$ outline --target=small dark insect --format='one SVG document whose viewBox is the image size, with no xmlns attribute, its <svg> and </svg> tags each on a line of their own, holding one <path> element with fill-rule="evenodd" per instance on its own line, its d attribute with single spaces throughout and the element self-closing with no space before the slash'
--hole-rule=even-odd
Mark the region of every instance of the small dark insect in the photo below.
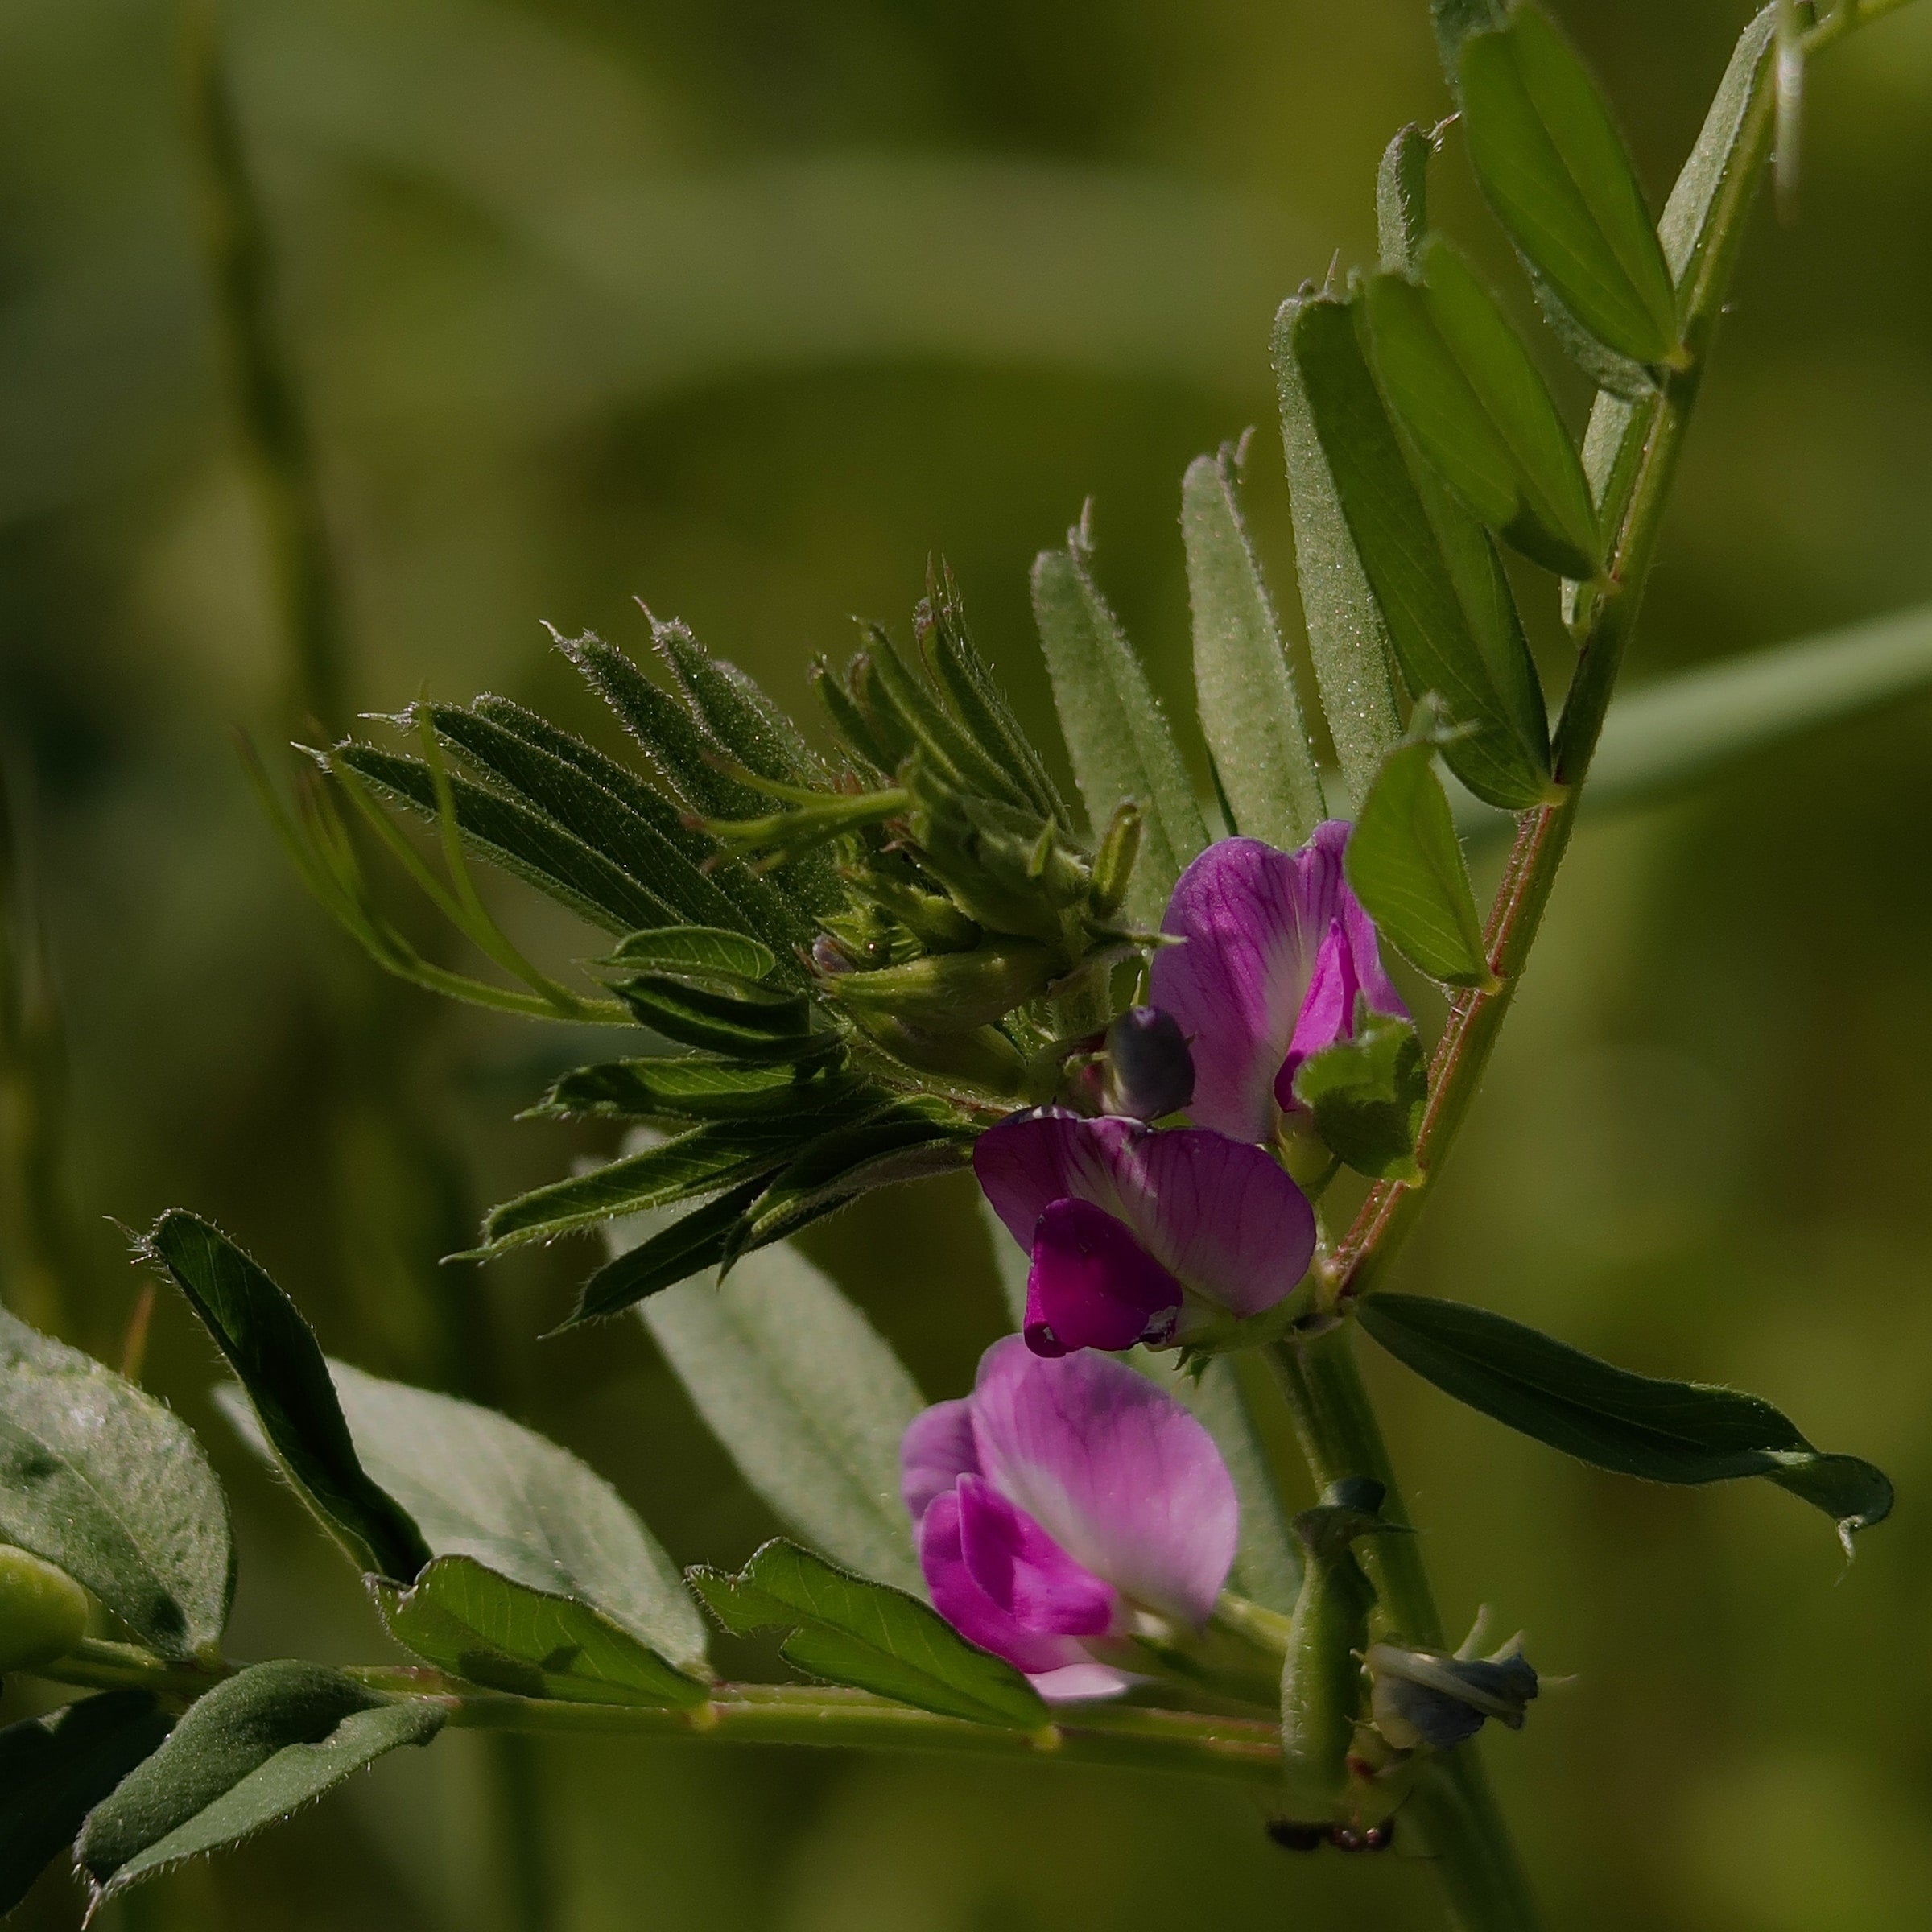
<svg viewBox="0 0 1932 1932">
<path fill-rule="evenodd" d="M 1297 1852 L 1312 1852 L 1328 1839 L 1330 1827 L 1322 1824 L 1305 1823 L 1282 1817 L 1268 1820 L 1265 1829 L 1270 1841 L 1283 1850 Z"/>
</svg>

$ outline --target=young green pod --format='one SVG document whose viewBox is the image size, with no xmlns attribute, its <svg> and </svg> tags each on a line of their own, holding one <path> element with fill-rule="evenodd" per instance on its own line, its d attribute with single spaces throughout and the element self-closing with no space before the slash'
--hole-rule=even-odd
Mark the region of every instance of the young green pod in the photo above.
<svg viewBox="0 0 1932 1932">
<path fill-rule="evenodd" d="M 89 1616 L 87 1592 L 64 1571 L 22 1549 L 0 1544 L 0 1673 L 35 1669 L 72 1650 L 85 1633 Z"/>
<path fill-rule="evenodd" d="M 940 1034 L 967 1033 L 993 1021 L 1041 992 L 1055 975 L 1056 961 L 1045 947 L 1024 939 L 1005 938 L 988 940 L 968 952 L 930 956 L 873 971 L 845 973 L 824 982 L 827 995 L 857 1015 L 897 1020 L 927 1032 Z"/>
</svg>

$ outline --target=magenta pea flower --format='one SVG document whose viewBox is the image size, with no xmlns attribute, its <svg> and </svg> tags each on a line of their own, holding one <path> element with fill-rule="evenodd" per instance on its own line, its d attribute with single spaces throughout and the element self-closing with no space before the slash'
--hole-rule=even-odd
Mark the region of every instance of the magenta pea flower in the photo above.
<svg viewBox="0 0 1932 1932">
<path fill-rule="evenodd" d="M 1212 1438 L 1185 1407 L 1124 1364 L 1092 1353 L 1043 1360 L 1010 1335 L 985 1352 L 971 1397 L 935 1404 L 910 1423 L 902 1444 L 902 1496 L 914 1524 L 920 1561 L 934 1606 L 963 1636 L 1026 1673 L 1044 1698 L 1059 1702 L 1117 1695 L 1134 1678 L 1106 1657 L 1107 1641 L 1129 1633 L 1140 1612 L 1197 1629 L 1206 1622 L 1232 1565 L 1239 1516 L 1233 1484 Z"/>
<path fill-rule="evenodd" d="M 1153 956 L 1150 991 L 1154 1004 L 1173 1016 L 1190 1042 L 1196 1077 L 1189 1113 L 1195 1123 L 1245 1142 L 1271 1140 L 1281 1113 L 1294 1110 L 1293 1079 L 1305 1059 L 1352 1036 L 1359 994 L 1373 1013 L 1406 1019 L 1407 1009 L 1381 965 L 1374 923 L 1344 878 L 1343 854 L 1350 828 L 1335 819 L 1319 825 L 1306 846 L 1288 853 L 1250 838 L 1233 838 L 1212 845 L 1181 874 L 1162 921 L 1162 931 L 1185 943 L 1159 948 Z"/>
<path fill-rule="evenodd" d="M 1158 1130 L 1133 1120 L 1046 1108 L 1009 1117 L 980 1136 L 973 1151 L 974 1171 L 993 1209 L 1031 1258 L 1022 1335 L 1034 1354 L 1052 1357 L 1083 1348 L 1122 1350 L 1141 1341 L 1156 1348 L 1183 1342 L 1218 1315 L 1249 1317 L 1274 1306 L 1301 1280 L 1314 1253 L 1314 1212 L 1299 1188 L 1264 1150 L 1203 1129 Z"/>
</svg>

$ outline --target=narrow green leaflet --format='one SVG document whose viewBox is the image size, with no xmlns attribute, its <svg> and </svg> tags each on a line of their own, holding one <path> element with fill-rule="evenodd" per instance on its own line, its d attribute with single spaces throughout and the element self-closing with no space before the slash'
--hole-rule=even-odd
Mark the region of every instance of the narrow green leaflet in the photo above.
<svg viewBox="0 0 1932 1932">
<path fill-rule="evenodd" d="M 1376 923 L 1379 932 L 1418 968 L 1443 984 L 1492 990 L 1496 984 L 1483 946 L 1482 929 L 1450 806 L 1435 770 L 1435 745 L 1425 740 L 1404 745 L 1389 754 L 1360 810 L 1344 857 L 1348 882 Z"/>
<path fill-rule="evenodd" d="M 582 1285 L 576 1307 L 558 1331 L 618 1313 L 701 1272 L 721 1267 L 744 1244 L 745 1216 L 766 1190 L 767 1182 L 762 1176 L 708 1201 L 638 1243 L 616 1253 Z"/>
<path fill-rule="evenodd" d="M 143 1253 L 175 1281 L 245 1389 L 267 1441 L 300 1492 L 364 1569 L 407 1582 L 429 1561 L 430 1550 L 407 1513 L 366 1473 L 360 1462 L 314 1332 L 287 1297 L 255 1262 L 212 1225 L 184 1211 L 164 1213 L 143 1245 Z"/>
<path fill-rule="evenodd" d="M 480 1256 L 494 1255 L 512 1246 L 592 1227 L 608 1220 L 729 1188 L 780 1166 L 811 1132 L 795 1117 L 770 1121 L 727 1121 L 712 1123 L 579 1174 L 547 1184 L 491 1210 L 485 1220 Z"/>
<path fill-rule="evenodd" d="M 1503 27 L 1508 16 L 1505 0 L 1430 0 L 1432 20 L 1446 75 L 1454 80 L 1462 44 L 1471 34 Z"/>
<path fill-rule="evenodd" d="M 791 1112 L 823 1110 L 832 1101 L 860 1091 L 857 1077 L 828 1062 L 786 1062 L 749 1065 L 718 1059 L 656 1058 L 602 1063 L 576 1068 L 559 1077 L 532 1113 L 569 1117 L 597 1117 L 661 1121 L 760 1118 Z"/>
<path fill-rule="evenodd" d="M 652 1706 L 693 1706 L 704 1699 L 704 1683 L 671 1667 L 656 1653 L 589 1603 L 524 1587 L 469 1557 L 438 1557 L 407 1591 L 374 1579 L 370 1587 L 391 1634 L 415 1654 L 456 1677 L 510 1694 L 563 1701 Z"/>
<path fill-rule="evenodd" d="M 1849 1553 L 1851 1533 L 1882 1521 L 1893 1506 L 1893 1485 L 1875 1466 L 1853 1457 L 1820 1453 L 1781 1412 L 1760 1398 L 1722 1387 L 1649 1378 L 1613 1367 L 1530 1328 L 1483 1310 L 1431 1298 L 1381 1294 L 1364 1299 L 1357 1312 L 1363 1327 L 1389 1352 L 1444 1392 L 1525 1435 L 1597 1467 L 1662 1483 L 1695 1484 L 1762 1475 L 1832 1517 Z"/>
<path fill-rule="evenodd" d="M 753 981 L 765 980 L 774 973 L 778 961 L 771 950 L 758 941 L 734 931 L 699 926 L 646 929 L 627 935 L 609 957 L 612 964 L 656 968 L 670 974 L 720 975 Z"/>
<path fill-rule="evenodd" d="M 217 1480 L 193 1435 L 165 1406 L 85 1354 L 43 1335 L 0 1309 L 0 1539 L 43 1558 L 82 1583 L 155 1651 L 175 1658 L 212 1651 L 218 1643 L 233 1594 L 234 1563 L 227 1509 Z"/>
<path fill-rule="evenodd" d="M 708 1569 L 693 1570 L 689 1579 L 724 1626 L 740 1636 L 771 1628 L 789 1628 L 782 1653 L 801 1671 L 824 1681 L 859 1687 L 931 1711 L 972 1721 L 1031 1731 L 1048 1722 L 1046 1707 L 1024 1677 L 1010 1666 L 969 1644 L 929 1607 L 902 1591 L 855 1575 L 788 1542 L 775 1539 L 762 1546 L 737 1576 Z"/>
<path fill-rule="evenodd" d="M 516 799 L 454 772 L 447 774 L 459 831 L 469 847 L 605 930 L 619 935 L 683 917 L 679 907 L 647 888 L 555 821 Z M 438 815 L 436 776 L 421 759 L 351 741 L 336 748 L 334 762 L 431 820 Z"/>
<path fill-rule="evenodd" d="M 666 974 L 638 973 L 619 980 L 613 987 L 639 1022 L 677 1043 L 745 1060 L 791 1060 L 836 1044 L 836 1037 L 811 1034 L 809 1003 L 803 994 L 769 989 L 751 981 L 702 983 Z"/>
<path fill-rule="evenodd" d="M 167 1737 L 171 1720 L 147 1692 L 127 1689 L 86 1698 L 56 1711 L 0 1729 L 0 1914 L 10 1912 L 21 1902 L 42 1871 L 70 1846 L 86 1814 Z"/>
<path fill-rule="evenodd" d="M 792 722 L 741 669 L 727 660 L 713 658 L 682 623 L 653 621 L 654 641 L 706 733 L 746 770 L 767 780 L 802 785 L 823 781 L 824 776 Z"/>
<path fill-rule="evenodd" d="M 1324 815 L 1323 801 L 1306 724 L 1274 609 L 1241 512 L 1235 453 L 1225 445 L 1217 456 L 1197 457 L 1183 477 L 1181 517 L 1193 620 L 1194 662 L 1200 720 L 1221 787 L 1239 831 L 1286 850 L 1301 845 Z"/>
<path fill-rule="evenodd" d="M 1589 578 L 1600 568 L 1600 549 L 1590 491 L 1579 455 L 1530 353 L 1496 301 L 1451 243 L 1435 237 L 1420 250 L 1420 280 L 1386 271 L 1367 279 L 1364 296 L 1377 374 L 1385 397 L 1422 453 L 1483 522 L 1532 560 L 1571 578 Z"/>
<path fill-rule="evenodd" d="M 731 1455 L 751 1488 L 799 1534 L 858 1572 L 917 1591 L 923 1587 L 899 1489 L 898 1447 L 906 1426 L 926 1405 L 915 1385 L 886 1342 L 825 1276 L 788 1245 L 777 1244 L 742 1258 L 720 1284 L 701 1276 L 642 1302 L 640 1314 L 708 1426 Z"/>
<path fill-rule="evenodd" d="M 1641 365 L 1666 362 L 1677 348 L 1676 308 L 1670 276 L 1630 159 L 1596 85 L 1571 48 L 1539 8 L 1517 6 L 1501 30 L 1474 34 L 1462 43 L 1458 73 L 1466 139 L 1479 182 L 1505 229 L 1566 314 L 1610 351 Z"/>
<path fill-rule="evenodd" d="M 1750 142 L 1761 137 L 1769 117 L 1769 95 L 1760 81 L 1775 35 L 1778 8 L 1774 0 L 1748 25 L 1738 41 L 1695 143 L 1673 188 L 1657 228 L 1660 242 L 1681 301 L 1701 268 L 1715 212 L 1724 201 L 1756 192 L 1755 171 L 1740 163 Z M 1595 399 L 1584 442 L 1583 460 L 1598 506 L 1621 505 L 1647 431 L 1651 409 L 1605 388 Z M 1567 599 L 1566 620 L 1574 619 L 1574 595 Z"/>
<path fill-rule="evenodd" d="M 329 1367 L 358 1452 L 371 1477 L 411 1513 L 436 1558 L 466 1557 L 487 1567 L 523 1596 L 577 1600 L 681 1670 L 701 1673 L 704 1666 L 704 1628 L 665 1553 L 612 1486 L 573 1455 L 497 1412 L 448 1397 L 374 1377 L 337 1361 Z M 518 1614 L 535 1617 L 540 1608 L 524 1600 Z"/>
<path fill-rule="evenodd" d="M 1294 345 L 1304 313 L 1323 304 L 1323 297 L 1290 297 L 1278 312 L 1272 341 L 1302 605 L 1322 708 L 1336 750 L 1344 788 L 1352 799 L 1364 796 L 1384 754 L 1400 740 L 1402 729 L 1387 626 L 1349 531 L 1327 456 L 1316 429 L 1307 387 Z"/>
<path fill-rule="evenodd" d="M 1138 661 L 1091 575 L 1092 550 L 1084 524 L 1071 531 L 1066 549 L 1042 552 L 1034 564 L 1031 593 L 1060 721 L 1089 822 L 1097 829 L 1106 826 L 1119 802 L 1132 799 L 1145 811 L 1141 848 L 1124 910 L 1129 923 L 1149 927 L 1157 922 L 1180 870 L 1207 845 L 1207 831 L 1172 733 Z"/>
<path fill-rule="evenodd" d="M 1521 693 L 1496 681 L 1471 625 L 1439 539 L 1367 365 L 1352 303 L 1321 297 L 1300 303 L 1284 348 L 1292 356 L 1353 547 L 1412 696 L 1438 693 L 1455 723 L 1468 729 L 1445 753 L 1450 765 L 1477 795 L 1507 809 L 1525 809 L 1544 799 L 1549 788 L 1548 745 L 1541 733 L 1526 737 Z"/>
<path fill-rule="evenodd" d="M 1370 1013 L 1359 1005 L 1354 1035 L 1304 1060 L 1294 1079 L 1294 1096 L 1312 1113 L 1315 1133 L 1330 1150 L 1356 1171 L 1371 1178 L 1414 1183 L 1424 1178 L 1415 1157 L 1428 1096 L 1426 1060 L 1413 1025 L 1406 1020 Z"/>
<path fill-rule="evenodd" d="M 187 1859 L 241 1841 L 277 1823 L 394 1748 L 429 1743 L 446 1721 L 444 1707 L 428 1699 L 391 1703 L 322 1665 L 288 1661 L 254 1665 L 195 1702 L 164 1744 L 89 1814 L 76 1848 L 76 1861 L 94 1890 L 96 1903 Z"/>
<path fill-rule="evenodd" d="M 1437 147 L 1432 134 L 1414 123 L 1400 130 L 1386 147 L 1378 168 L 1377 189 L 1378 250 L 1381 268 L 1392 273 L 1412 274 L 1418 270 L 1421 250 L 1427 232 L 1427 169 Z"/>
</svg>

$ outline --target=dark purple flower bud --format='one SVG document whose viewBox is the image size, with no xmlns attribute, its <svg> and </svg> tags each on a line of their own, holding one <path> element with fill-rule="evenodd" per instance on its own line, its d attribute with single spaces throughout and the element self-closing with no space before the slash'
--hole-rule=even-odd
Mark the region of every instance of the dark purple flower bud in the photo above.
<svg viewBox="0 0 1932 1932">
<path fill-rule="evenodd" d="M 1150 1122 L 1186 1108 L 1193 1095 L 1195 1071 L 1187 1039 L 1173 1016 L 1156 1007 L 1142 1005 L 1132 1009 L 1117 1018 L 1108 1030 L 1105 1047 L 1106 1075 L 1103 1090 L 1105 1112 Z"/>
<path fill-rule="evenodd" d="M 1414 1649 L 1387 1642 L 1372 1645 L 1364 1658 L 1372 1680 L 1371 1709 L 1373 1723 L 1385 1740 L 1399 1750 L 1411 1750 L 1424 1746 L 1445 1751 L 1471 1736 L 1492 1716 L 1511 1729 L 1521 1728 L 1527 1703 L 1539 1694 L 1538 1675 L 1521 1653 L 1518 1637 L 1488 1658 Z"/>
</svg>

